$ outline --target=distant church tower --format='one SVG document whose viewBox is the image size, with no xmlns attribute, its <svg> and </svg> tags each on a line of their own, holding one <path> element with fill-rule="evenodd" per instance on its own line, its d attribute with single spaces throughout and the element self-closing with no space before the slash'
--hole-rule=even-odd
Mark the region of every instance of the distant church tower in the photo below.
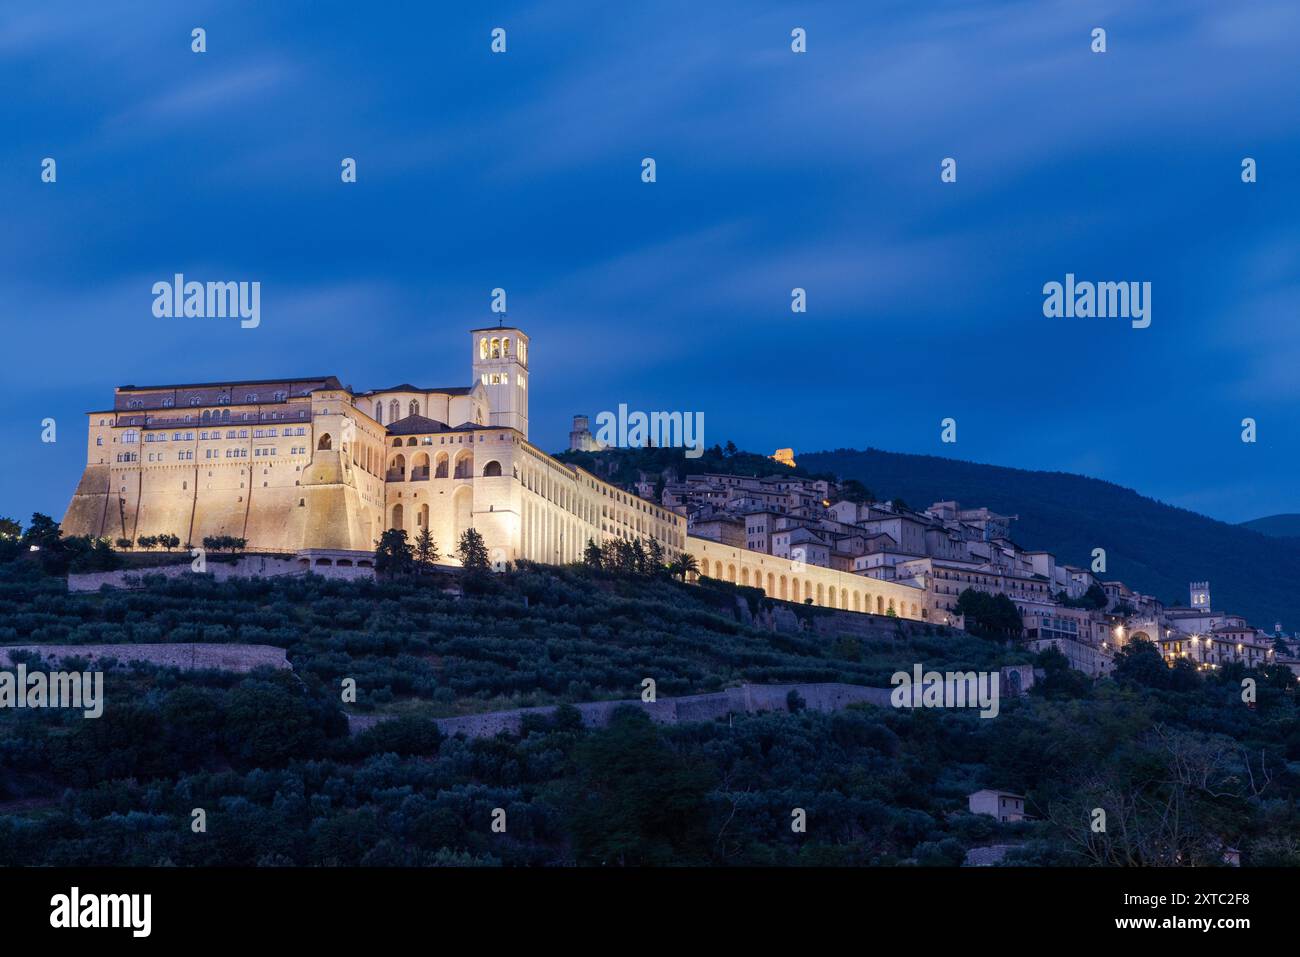
<svg viewBox="0 0 1300 957">
<path fill-rule="evenodd" d="M 515 327 L 493 327 L 471 330 L 472 348 L 472 367 L 474 380 L 482 382 L 487 392 L 491 409 L 490 425 L 514 428 L 528 439 L 528 390 L 530 386 L 528 366 L 528 337 Z"/>
<path fill-rule="evenodd" d="M 574 415 L 573 420 L 573 427 L 569 434 L 570 440 L 569 451 L 599 451 L 601 447 L 590 430 L 589 423 L 589 417 L 585 415 Z"/>
<path fill-rule="evenodd" d="M 1208 612 L 1211 608 L 1211 601 L 1210 590 L 1208 581 L 1191 582 L 1189 587 L 1190 597 L 1190 606 L 1194 609 Z"/>
</svg>

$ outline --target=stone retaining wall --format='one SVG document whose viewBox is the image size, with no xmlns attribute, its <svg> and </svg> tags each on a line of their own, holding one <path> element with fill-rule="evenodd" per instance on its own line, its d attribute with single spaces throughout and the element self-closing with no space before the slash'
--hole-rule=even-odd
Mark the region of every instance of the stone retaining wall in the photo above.
<svg viewBox="0 0 1300 957">
<path fill-rule="evenodd" d="M 812 606 L 798 606 L 787 602 L 773 601 L 753 614 L 743 596 L 737 596 L 736 603 L 738 620 L 753 627 L 773 632 L 790 633 L 805 631 L 828 637 L 855 637 L 870 641 L 888 641 L 910 636 L 924 634 L 927 627 L 933 630 L 939 627 L 922 621 Z M 948 625 L 949 633 L 962 630 Z"/>
<path fill-rule="evenodd" d="M 374 579 L 375 575 L 372 567 L 321 565 L 318 558 L 314 559 L 309 556 L 293 556 L 279 557 L 259 555 L 242 555 L 231 562 L 208 560 L 204 574 L 218 581 L 225 581 L 232 578 L 254 578 L 304 575 L 310 573 L 329 578 L 353 580 Z M 142 587 L 145 576 L 159 576 L 170 579 L 179 578 L 198 573 L 192 571 L 190 561 L 186 558 L 176 564 L 99 572 L 68 574 L 68 592 L 96 592 L 103 586 L 128 589 Z"/>
<path fill-rule="evenodd" d="M 92 663 L 108 658 L 123 662 L 138 661 L 185 670 L 213 669 L 244 673 L 265 666 L 283 670 L 290 667 L 284 648 L 264 645 L 207 643 L 177 643 L 173 644 L 84 644 L 78 645 L 22 644 L 0 646 L 0 667 L 12 667 L 15 663 L 13 652 L 35 652 L 48 664 L 56 666 L 63 659 L 73 657 L 85 659 Z"/>
<path fill-rule="evenodd" d="M 883 707 L 889 704 L 890 689 L 865 687 L 839 683 L 814 684 L 745 685 L 720 692 L 659 699 L 649 704 L 638 699 L 590 702 L 575 705 L 586 727 L 601 727 L 607 725 L 614 710 L 624 705 L 642 708 L 653 721 L 668 724 L 714 720 L 735 713 L 786 710 L 789 691 L 797 691 L 808 710 L 831 712 L 859 702 Z M 502 732 L 518 734 L 525 715 L 551 715 L 556 709 L 555 705 L 455 717 L 434 719 L 440 731 L 447 736 L 490 737 Z M 350 715 L 350 731 L 355 734 L 373 727 L 387 718 L 382 716 Z"/>
</svg>

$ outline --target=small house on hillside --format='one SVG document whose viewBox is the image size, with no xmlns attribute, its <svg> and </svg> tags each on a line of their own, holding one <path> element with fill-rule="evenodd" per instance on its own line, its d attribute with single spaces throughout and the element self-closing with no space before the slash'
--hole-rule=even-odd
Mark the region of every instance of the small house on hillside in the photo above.
<svg viewBox="0 0 1300 957">
<path fill-rule="evenodd" d="M 1026 819 L 1024 808 L 1024 796 L 1008 792 L 989 789 L 981 789 L 967 796 L 970 813 L 991 815 L 1003 822 L 1018 822 Z"/>
</svg>

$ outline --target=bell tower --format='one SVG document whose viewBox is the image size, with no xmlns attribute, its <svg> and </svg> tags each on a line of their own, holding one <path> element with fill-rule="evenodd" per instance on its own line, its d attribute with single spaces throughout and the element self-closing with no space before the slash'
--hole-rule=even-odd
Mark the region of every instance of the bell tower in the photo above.
<svg viewBox="0 0 1300 957">
<path fill-rule="evenodd" d="M 488 396 L 491 425 L 513 428 L 528 438 L 529 348 L 529 337 L 517 328 L 501 326 L 471 330 L 472 366 L 474 381 L 482 383 Z"/>
</svg>

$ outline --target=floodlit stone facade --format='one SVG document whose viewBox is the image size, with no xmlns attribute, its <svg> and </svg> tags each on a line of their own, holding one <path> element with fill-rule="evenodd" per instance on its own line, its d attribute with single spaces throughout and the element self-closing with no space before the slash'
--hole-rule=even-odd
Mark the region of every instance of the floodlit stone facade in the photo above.
<svg viewBox="0 0 1300 957">
<path fill-rule="evenodd" d="M 730 582 L 763 589 L 769 598 L 798 603 L 807 603 L 823 607 L 917 620 L 933 619 L 929 593 L 923 588 L 908 584 L 879 580 L 776 555 L 766 554 L 692 536 L 687 539 L 686 550 L 696 558 L 700 574 Z"/>
<path fill-rule="evenodd" d="M 173 534 L 190 545 L 220 535 L 245 539 L 249 551 L 300 553 L 309 549 L 370 552 L 385 528 L 405 529 L 412 540 L 427 526 L 443 557 L 451 555 L 462 532 L 472 526 L 482 534 L 494 562 L 524 559 L 560 563 L 580 559 L 587 540 L 657 538 L 671 560 L 686 546 L 686 518 L 556 460 L 528 442 L 529 340 L 518 328 L 491 328 L 470 331 L 472 383 L 466 387 L 424 388 L 408 384 L 357 393 L 334 377 L 118 387 L 111 408 L 88 412 L 87 465 L 62 522 L 65 534 L 138 540 L 143 535 Z"/>
</svg>

